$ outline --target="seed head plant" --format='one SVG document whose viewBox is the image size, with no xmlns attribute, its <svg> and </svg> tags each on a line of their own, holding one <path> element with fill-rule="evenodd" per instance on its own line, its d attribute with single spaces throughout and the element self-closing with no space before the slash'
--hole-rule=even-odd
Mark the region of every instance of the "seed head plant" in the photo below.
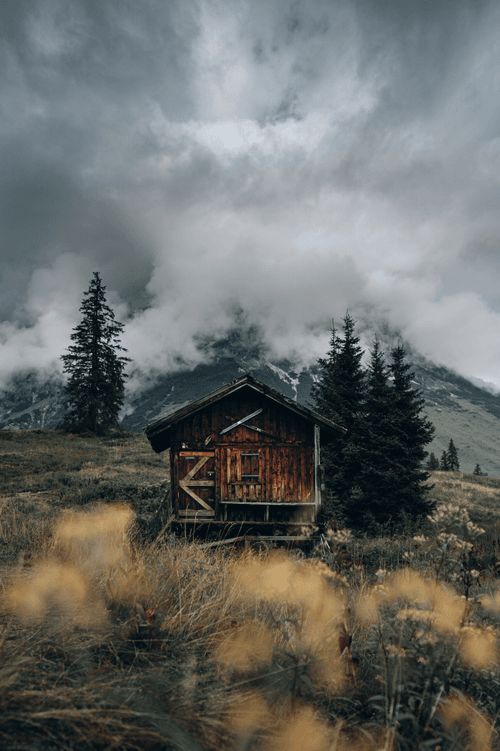
<svg viewBox="0 0 500 751">
<path fill-rule="evenodd" d="M 444 504 L 431 515 L 427 531 L 404 541 L 368 540 L 341 529 L 329 534 L 309 558 L 281 550 L 233 552 L 165 537 L 150 543 L 141 542 L 130 504 L 101 504 L 85 509 L 67 509 L 58 516 L 40 553 L 26 568 L 22 563 L 3 575 L 0 687 L 0 740 L 5 748 L 49 749 L 56 742 L 64 748 L 168 749 L 172 747 L 225 751 L 427 751 L 493 751 L 500 746 L 495 725 L 500 712 L 500 677 L 498 665 L 500 591 L 474 568 L 474 549 L 485 534 L 462 507 Z M 387 549 L 397 544 L 408 553 L 400 567 L 390 567 Z M 36 741 L 27 741 L 21 730 L 24 725 L 34 729 Z"/>
</svg>

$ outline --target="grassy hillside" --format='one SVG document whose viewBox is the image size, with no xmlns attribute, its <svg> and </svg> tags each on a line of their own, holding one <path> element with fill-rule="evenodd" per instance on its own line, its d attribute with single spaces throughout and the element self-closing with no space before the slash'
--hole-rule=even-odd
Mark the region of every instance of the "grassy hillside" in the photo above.
<svg viewBox="0 0 500 751">
<path fill-rule="evenodd" d="M 487 526 L 490 533 L 498 525 L 500 530 L 500 479 L 472 475 L 459 472 L 438 472 L 432 473 L 428 484 L 432 486 L 430 497 L 437 503 L 456 503 L 467 508 L 472 519 L 483 526 Z"/>
<path fill-rule="evenodd" d="M 66 434 L 52 430 L 36 430 L 18 431 L 0 430 L 0 465 L 2 469 L 2 480 L 0 488 L 0 504 L 2 511 L 0 518 L 0 560 L 14 560 L 21 551 L 32 556 L 43 544 L 54 520 L 61 511 L 75 506 L 84 508 L 97 503 L 128 503 L 144 525 L 152 518 L 168 486 L 170 476 L 168 455 L 156 456 L 144 435 L 121 431 L 111 437 L 103 438 Z"/>
<path fill-rule="evenodd" d="M 500 433 L 498 416 L 488 411 L 485 406 L 473 403 L 464 399 L 455 398 L 452 405 L 445 405 L 442 409 L 427 403 L 424 412 L 436 428 L 434 439 L 426 448 L 429 453 L 433 452 L 439 461 L 442 453 L 448 449 L 450 437 L 458 448 L 459 458 L 461 469 L 472 472 L 477 462 L 489 476 L 500 477 Z"/>
<path fill-rule="evenodd" d="M 499 748 L 500 674 L 497 645 L 500 627 L 500 591 L 497 586 L 500 526 L 500 481 L 455 473 L 433 473 L 431 493 L 441 507 L 414 537 L 362 538 L 340 529 L 307 554 L 263 548 L 235 551 L 155 538 L 155 511 L 166 490 L 167 464 L 153 453 L 143 435 L 119 433 L 108 439 L 68 436 L 52 431 L 0 431 L 2 483 L 0 490 L 0 746 L 6 749 L 116 749 L 257 751 L 462 750 L 486 751 Z"/>
</svg>

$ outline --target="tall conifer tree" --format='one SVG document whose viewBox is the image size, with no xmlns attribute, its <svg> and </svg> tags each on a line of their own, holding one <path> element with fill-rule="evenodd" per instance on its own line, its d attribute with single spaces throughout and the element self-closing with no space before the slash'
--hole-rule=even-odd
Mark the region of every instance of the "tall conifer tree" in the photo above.
<svg viewBox="0 0 500 751">
<path fill-rule="evenodd" d="M 448 466 L 450 471 L 458 471 L 460 467 L 457 450 L 454 444 L 453 439 L 450 439 L 447 454 L 447 460 Z"/>
<path fill-rule="evenodd" d="M 449 471 L 450 469 L 448 460 L 448 456 L 447 451 L 443 450 L 440 461 L 440 470 L 443 471 Z"/>
<path fill-rule="evenodd" d="M 320 414 L 346 429 L 346 434 L 335 439 L 321 450 L 321 460 L 325 468 L 326 489 L 334 496 L 333 508 L 337 512 L 346 505 L 346 500 L 353 486 L 359 465 L 358 448 L 360 437 L 358 429 L 357 417 L 362 407 L 365 393 L 364 373 L 361 364 L 363 351 L 359 345 L 359 337 L 354 335 L 355 322 L 348 312 L 343 319 L 343 338 L 338 336 L 333 326 L 328 358 L 319 360 L 321 372 L 319 382 L 312 388 L 312 396 L 315 401 L 315 408 Z"/>
<path fill-rule="evenodd" d="M 426 465 L 426 469 L 430 471 L 436 471 L 440 469 L 440 465 L 438 460 L 433 452 L 431 452 L 428 460 Z"/>
<path fill-rule="evenodd" d="M 68 430 L 87 430 L 97 434 L 102 434 L 117 425 L 119 411 L 124 401 L 125 363 L 131 360 L 127 357 L 119 356 L 117 352 L 126 350 L 121 346 L 118 338 L 123 329 L 123 324 L 116 321 L 113 311 L 106 303 L 105 290 L 98 272 L 94 272 L 93 278 L 80 308 L 83 317 L 81 323 L 72 331 L 71 340 L 75 343 L 68 348 L 68 353 L 61 357 L 64 363 L 63 371 L 69 374 L 69 379 L 65 387 L 66 399 L 66 412 L 63 422 L 63 427 Z"/>
<path fill-rule="evenodd" d="M 405 361 L 406 354 L 403 346 L 398 346 L 391 351 L 392 361 L 389 368 L 393 378 L 393 400 L 391 412 L 393 443 L 393 460 L 402 470 L 399 476 L 396 497 L 400 509 L 411 516 L 416 517 L 429 513 L 432 509 L 432 504 L 426 496 L 427 492 L 422 484 L 430 475 L 421 468 L 427 455 L 425 446 L 432 441 L 435 429 L 431 422 L 421 414 L 425 402 L 419 390 L 412 387 L 413 374 L 410 367 Z"/>
<path fill-rule="evenodd" d="M 332 324 L 330 343 L 330 347 L 326 358 L 319 358 L 318 362 L 320 374 L 317 382 L 312 385 L 311 390 L 311 396 L 313 400 L 313 406 L 318 413 L 334 422 L 337 422 L 341 410 L 340 397 L 338 390 L 338 384 L 337 361 L 340 345 L 340 340 L 333 322 Z"/>
<path fill-rule="evenodd" d="M 362 412 L 359 417 L 357 452 L 358 465 L 355 484 L 346 506 L 345 514 L 350 524 L 358 526 L 368 526 L 371 522 L 384 523 L 390 521 L 398 515 L 397 490 L 400 476 L 403 470 L 395 461 L 395 440 L 392 427 L 392 419 L 393 391 L 389 383 L 385 360 L 378 341 L 375 341 L 371 354 L 366 383 L 366 397 Z"/>
<path fill-rule="evenodd" d="M 365 375 L 361 363 L 364 352 L 359 345 L 360 338 L 354 335 L 355 322 L 348 311 L 343 319 L 343 338 L 339 338 L 339 345 L 335 365 L 337 404 L 336 409 L 337 417 L 336 421 L 350 433 L 353 431 L 365 397 Z"/>
<path fill-rule="evenodd" d="M 338 521 L 367 529 L 374 523 L 381 524 L 397 522 L 407 517 L 416 518 L 428 514 L 434 505 L 427 497 L 423 482 L 430 476 L 421 468 L 427 453 L 425 447 L 432 439 L 435 427 L 421 414 L 424 403 L 420 391 L 412 386 L 413 375 L 405 361 L 405 350 L 399 346 L 391 351 L 392 362 L 387 367 L 379 344 L 375 341 L 367 373 L 361 366 L 363 352 L 355 335 L 353 320 L 348 313 L 343 320 L 344 337 L 340 338 L 333 328 L 329 357 L 319 361 L 322 375 L 311 392 L 318 411 L 347 429 L 346 434 L 322 450 L 322 460 L 325 464 L 327 486 L 332 500 L 324 504 L 327 518 L 334 511 Z"/>
</svg>

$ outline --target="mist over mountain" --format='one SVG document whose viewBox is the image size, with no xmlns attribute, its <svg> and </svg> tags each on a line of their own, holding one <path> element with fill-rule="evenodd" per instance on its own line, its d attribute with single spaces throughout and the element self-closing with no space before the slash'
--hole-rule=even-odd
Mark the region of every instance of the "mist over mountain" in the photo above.
<svg viewBox="0 0 500 751">
<path fill-rule="evenodd" d="M 3 107 L 0 135 L 0 389 L 22 372 L 53 371 L 80 317 L 79 307 L 93 273 L 99 270 L 116 319 L 124 323 L 123 345 L 142 370 L 141 389 L 148 377 L 212 362 L 199 347 L 204 336 L 219 341 L 241 311 L 263 331 L 274 362 L 300 355 L 302 369 L 325 353 L 330 317 L 340 318 L 348 308 L 357 321 L 385 320 L 422 354 L 468 378 L 475 375 L 500 387 L 500 252 L 500 146 L 499 65 L 500 5 L 493 0 L 368 0 L 246 0 L 223 4 L 216 0 L 139 0 L 135 2 L 71 0 L 0 2 L 0 94 Z"/>
<path fill-rule="evenodd" d="M 146 425 L 175 410 L 248 373 L 299 403 L 310 406 L 310 389 L 318 375 L 317 365 L 298 365 L 288 360 L 271 359 L 256 326 L 235 327 L 219 340 L 201 339 L 198 344 L 206 361 L 195 366 L 157 375 L 132 374 L 131 383 L 122 413 L 122 424 L 129 430 L 140 432 Z M 430 362 L 414 351 L 409 351 L 408 360 L 414 373 L 414 382 L 425 398 L 425 412 L 436 428 L 434 440 L 428 448 L 439 458 L 452 437 L 457 447 L 462 471 L 472 472 L 477 462 L 490 476 L 500 476 L 500 396 L 492 392 L 490 385 L 466 379 L 446 368 Z M 17 373 L 0 395 L 0 429 L 30 429 L 55 428 L 63 417 L 63 382 L 60 376 L 33 372 Z M 382 343 L 388 352 L 394 337 L 382 333 Z"/>
</svg>

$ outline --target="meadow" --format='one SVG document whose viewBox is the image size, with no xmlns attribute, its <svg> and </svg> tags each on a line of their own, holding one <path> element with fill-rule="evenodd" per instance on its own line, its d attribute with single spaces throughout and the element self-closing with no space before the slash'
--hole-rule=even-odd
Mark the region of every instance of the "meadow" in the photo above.
<svg viewBox="0 0 500 751">
<path fill-rule="evenodd" d="M 500 675 L 498 645 L 500 630 L 500 480 L 455 473 L 433 473 L 430 481 L 438 510 L 419 529 L 393 536 L 364 537 L 340 528 L 306 549 L 285 550 L 262 544 L 246 550 L 222 546 L 207 547 L 161 532 L 165 519 L 157 509 L 168 488 L 168 464 L 152 452 L 144 436 L 119 432 L 107 438 L 65 435 L 56 431 L 0 431 L 0 747 L 7 749 L 124 750 L 318 751 L 499 749 L 498 724 L 500 709 Z"/>
</svg>

